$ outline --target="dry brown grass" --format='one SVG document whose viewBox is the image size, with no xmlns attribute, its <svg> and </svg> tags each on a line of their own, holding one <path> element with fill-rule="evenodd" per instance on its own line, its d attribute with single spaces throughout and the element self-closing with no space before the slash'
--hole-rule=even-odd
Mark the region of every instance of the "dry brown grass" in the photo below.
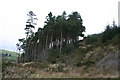
<svg viewBox="0 0 120 80">
<path fill-rule="evenodd" d="M 67 72 L 48 72 L 44 70 L 46 69 L 41 69 L 32 67 L 28 67 L 22 66 L 24 64 L 20 64 L 16 66 L 17 65 L 15 65 L 7 67 L 3 73 L 4 74 L 3 78 L 116 78 L 118 77 L 117 72 L 114 72 L 112 75 L 111 72 L 105 72 L 101 71 L 101 72 L 94 67 L 95 66 L 89 67 L 84 67 L 86 66 L 78 67 L 73 67 L 73 69 Z"/>
</svg>

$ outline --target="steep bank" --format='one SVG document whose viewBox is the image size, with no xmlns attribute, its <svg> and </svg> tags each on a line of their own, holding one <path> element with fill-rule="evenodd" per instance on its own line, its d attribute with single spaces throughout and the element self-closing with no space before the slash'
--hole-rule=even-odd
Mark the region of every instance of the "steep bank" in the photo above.
<svg viewBox="0 0 120 80">
<path fill-rule="evenodd" d="M 101 43 L 99 40 L 94 42 L 90 44 L 86 44 L 85 40 L 84 40 L 78 43 L 81 45 L 71 53 L 67 54 L 65 53 L 60 55 L 59 57 L 52 59 L 53 63 L 43 63 L 39 61 L 30 62 L 26 63 L 15 63 L 7 61 L 8 62 L 3 62 L 2 66 L 4 66 L 2 70 L 3 74 L 3 78 L 62 78 L 60 77 L 65 78 L 117 78 L 118 76 L 118 70 L 119 66 L 118 65 L 120 61 L 119 55 L 120 53 L 120 43 L 119 45 L 120 37 L 119 39 L 118 36 L 110 40 L 105 43 Z"/>
</svg>

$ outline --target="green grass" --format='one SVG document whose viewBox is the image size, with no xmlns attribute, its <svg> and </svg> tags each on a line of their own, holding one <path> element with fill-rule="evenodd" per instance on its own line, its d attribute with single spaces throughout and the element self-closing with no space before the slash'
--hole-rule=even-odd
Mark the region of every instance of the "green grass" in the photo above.
<svg viewBox="0 0 120 80">
<path fill-rule="evenodd" d="M 2 54 L 7 54 L 5 53 L 10 54 L 11 54 L 10 58 L 9 56 L 5 57 L 2 57 L 2 60 L 15 61 L 16 61 L 18 57 L 18 53 L 16 52 L 6 50 L 0 49 L 0 56 L 2 56 Z"/>
<path fill-rule="evenodd" d="M 15 52 L 6 50 L 0 49 L 0 54 L 4 53 L 2 54 L 4 54 L 8 53 L 15 57 L 17 57 L 17 54 L 19 53 Z"/>
</svg>

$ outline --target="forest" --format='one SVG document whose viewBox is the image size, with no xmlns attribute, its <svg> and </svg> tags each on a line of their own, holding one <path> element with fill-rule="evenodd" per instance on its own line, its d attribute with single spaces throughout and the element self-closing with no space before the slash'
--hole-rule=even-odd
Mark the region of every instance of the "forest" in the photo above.
<svg viewBox="0 0 120 80">
<path fill-rule="evenodd" d="M 18 43 L 16 44 L 18 51 L 19 51 L 18 56 L 14 62 L 8 61 L 3 61 L 8 59 L 5 58 L 2 62 L 2 67 L 3 67 L 2 71 L 3 75 L 2 73 L 3 78 L 85 78 L 88 80 L 90 80 L 86 78 L 97 78 L 107 78 L 110 80 L 109 78 L 119 78 L 119 66 L 120 54 L 119 56 L 120 50 L 120 26 L 116 25 L 115 21 L 114 20 L 112 24 L 105 25 L 105 29 L 102 33 L 93 34 L 85 36 L 86 28 L 83 24 L 83 21 L 81 15 L 76 11 L 75 11 L 68 15 L 64 10 L 61 15 L 55 16 L 54 16 L 52 12 L 48 13 L 47 17 L 46 15 L 46 20 L 43 27 L 39 27 L 35 33 L 34 29 L 36 28 L 37 23 L 34 22 L 39 19 L 37 19 L 37 17 L 33 11 L 29 11 L 27 15 L 28 17 L 27 21 L 26 22 L 25 29 L 24 27 L 26 37 L 18 39 Z M 79 39 L 82 38 L 84 39 Z"/>
<path fill-rule="evenodd" d="M 41 61 L 45 61 L 50 58 L 53 56 L 51 55 L 56 55 L 57 58 L 59 55 L 64 53 L 67 54 L 74 50 L 74 49 L 78 48 L 78 45 L 79 37 L 84 37 L 83 31 L 84 33 L 85 31 L 85 26 L 83 26 L 83 22 L 81 17 L 79 13 L 77 12 L 73 12 L 67 16 L 65 11 L 61 14 L 63 15 L 53 16 L 52 12 L 50 12 L 46 18 L 45 24 L 43 28 L 38 28 L 37 32 L 33 32 L 33 30 L 35 27 L 36 23 L 34 23 L 34 20 L 37 20 L 36 15 L 31 11 L 27 14 L 29 17 L 29 19 L 27 20 L 25 29 L 26 33 L 26 38 L 19 39 L 19 43 L 17 43 L 18 49 L 18 50 L 23 52 L 22 56 L 21 57 L 23 61 L 27 62 L 32 61 L 36 59 Z"/>
</svg>

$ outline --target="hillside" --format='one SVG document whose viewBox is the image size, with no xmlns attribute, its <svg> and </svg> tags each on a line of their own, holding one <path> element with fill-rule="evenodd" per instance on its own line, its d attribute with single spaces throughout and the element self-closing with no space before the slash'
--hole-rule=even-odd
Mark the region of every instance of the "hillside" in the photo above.
<svg viewBox="0 0 120 80">
<path fill-rule="evenodd" d="M 18 56 L 18 53 L 16 52 L 6 50 L 0 49 L 0 57 L 1 55 L 3 60 L 4 60 L 8 59 L 6 60 L 16 61 Z"/>
<path fill-rule="evenodd" d="M 3 78 L 117 78 L 119 77 L 118 72 L 119 63 L 120 59 L 118 54 L 120 53 L 120 27 L 116 26 L 114 20 L 112 26 L 108 25 L 106 27 L 105 31 L 98 34 L 94 34 L 84 37 L 84 33 L 82 36 L 82 32 L 85 30 L 84 26 L 81 26 L 76 23 L 81 22 L 81 19 L 77 17 L 74 16 L 79 15 L 77 12 L 73 12 L 66 22 L 65 22 L 63 18 L 61 22 L 58 20 L 62 18 L 63 17 L 58 16 L 56 21 L 58 21 L 58 22 L 53 24 L 57 26 L 49 27 L 49 29 L 47 24 L 43 29 L 41 28 L 38 29 L 38 32 L 35 33 L 35 35 L 30 35 L 27 39 L 23 38 L 24 39 L 19 39 L 20 43 L 17 44 L 18 49 L 20 52 L 21 48 L 23 52 L 24 53 L 19 56 L 19 58 L 17 62 L 11 62 L 11 60 L 5 58 L 2 65 L 3 69 L 2 70 L 3 74 Z M 52 12 L 47 15 L 49 16 L 51 20 L 50 22 L 55 20 L 53 16 L 52 18 Z M 71 33 L 70 31 L 74 31 L 73 32 L 77 31 L 78 27 L 82 31 L 80 34 L 78 29 L 78 33 Z M 12 58 L 13 58 L 15 54 L 12 55 L 12 52 L 8 57 L 8 52 L 7 54 L 7 58 L 11 57 Z M 78 36 L 81 36 L 85 38 L 82 40 L 78 40 Z M 65 29 L 61 28 L 58 23 L 64 24 L 63 25 Z M 31 27 L 32 26 L 27 24 L 26 29 L 30 29 L 27 27 Z M 73 21 L 76 20 L 74 25 L 70 22 Z M 53 36 L 52 29 L 56 31 Z M 69 31 L 68 34 L 70 35 L 66 35 L 66 34 L 67 29 Z M 48 32 L 52 33 L 50 35 L 46 34 L 48 30 Z M 59 25 L 60 30 L 55 28 Z M 68 28 L 68 26 L 71 26 L 71 29 Z M 65 27 L 64 23 L 65 24 L 67 25 Z M 74 29 L 72 30 L 72 28 L 76 28 Z"/>
<path fill-rule="evenodd" d="M 119 44 L 117 44 L 119 39 L 118 37 L 114 37 L 114 38 L 110 40 L 106 43 L 100 44 L 99 41 L 94 43 L 94 42 L 88 45 L 88 43 L 87 45 L 84 39 L 81 43 L 80 41 L 80 47 L 72 52 L 71 54 L 63 54 L 61 55 L 57 58 L 51 61 L 55 62 L 53 63 L 43 63 L 38 61 L 23 63 L 6 63 L 3 65 L 7 65 L 7 68 L 4 68 L 3 73 L 3 77 L 6 78 L 62 78 L 60 77 L 65 78 L 117 78 L 118 76 L 118 53 L 120 53 L 120 52 L 119 48 L 118 50 Z M 63 64 L 65 64 L 65 66 L 61 67 L 59 66 Z M 115 41 L 116 39 L 117 41 L 117 42 Z"/>
</svg>

